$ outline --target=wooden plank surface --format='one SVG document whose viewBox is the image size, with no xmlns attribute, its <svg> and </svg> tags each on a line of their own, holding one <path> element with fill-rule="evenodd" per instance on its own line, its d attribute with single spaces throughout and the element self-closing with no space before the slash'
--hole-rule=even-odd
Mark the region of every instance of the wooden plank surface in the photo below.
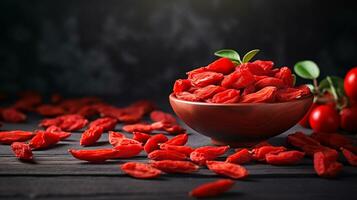
<svg viewBox="0 0 357 200">
<path fill-rule="evenodd" d="M 7 199 L 184 199 L 188 198 L 187 193 L 194 187 L 202 183 L 220 178 L 206 169 L 202 169 L 198 172 L 190 175 L 165 175 L 156 180 L 139 180 L 128 177 L 119 170 L 119 165 L 127 161 L 147 161 L 145 153 L 141 153 L 138 157 L 131 159 L 112 160 L 103 164 L 91 164 L 75 159 L 66 151 L 70 148 L 84 148 L 79 145 L 80 132 L 76 132 L 67 140 L 63 141 L 55 147 L 47 150 L 34 151 L 35 163 L 22 163 L 14 157 L 8 145 L 0 145 L 0 198 Z M 251 164 L 246 166 L 250 173 L 249 179 L 242 181 L 238 181 L 232 191 L 218 199 L 340 199 L 349 198 L 357 189 L 357 169 L 345 165 L 342 176 L 335 180 L 328 180 L 317 177 L 313 169 L 311 159 L 306 159 L 300 165 L 292 166 L 273 166 L 261 164 Z M 29 130 L 34 130 L 38 122 L 37 118 L 31 118 L 27 124 L 5 124 L 1 130 L 12 130 L 16 129 Z M 196 147 L 210 144 L 209 138 L 200 135 L 189 129 L 189 145 Z M 285 133 L 272 139 L 271 142 L 275 144 L 285 144 L 286 134 L 303 129 L 297 125 Z M 87 147 L 92 149 L 97 148 L 109 147 L 107 134 L 103 134 L 97 146 Z M 120 130 L 120 124 L 115 129 Z"/>
</svg>

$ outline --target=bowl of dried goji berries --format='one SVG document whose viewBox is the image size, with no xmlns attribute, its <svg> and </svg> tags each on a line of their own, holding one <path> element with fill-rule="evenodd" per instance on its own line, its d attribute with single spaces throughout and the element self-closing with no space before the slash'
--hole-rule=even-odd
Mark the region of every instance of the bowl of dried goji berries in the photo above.
<svg viewBox="0 0 357 200">
<path fill-rule="evenodd" d="M 174 111 L 187 125 L 196 131 L 211 138 L 214 144 L 228 144 L 232 146 L 250 146 L 282 133 L 296 124 L 308 111 L 313 101 L 313 97 L 307 85 L 295 86 L 295 77 L 289 68 L 284 66 L 279 68 L 274 66 L 274 62 L 260 60 L 250 61 L 259 50 L 253 50 L 248 53 L 241 60 L 238 53 L 233 50 L 222 50 L 215 53 L 220 58 L 204 67 L 201 67 L 188 72 L 186 79 L 177 79 L 173 88 L 173 93 L 169 96 L 170 103 Z"/>
</svg>

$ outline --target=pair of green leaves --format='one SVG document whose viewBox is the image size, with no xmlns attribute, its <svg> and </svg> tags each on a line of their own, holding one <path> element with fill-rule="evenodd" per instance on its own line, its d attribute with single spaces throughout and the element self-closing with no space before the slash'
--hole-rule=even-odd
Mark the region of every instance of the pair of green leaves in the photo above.
<svg viewBox="0 0 357 200">
<path fill-rule="evenodd" d="M 234 62 L 238 63 L 239 64 L 245 63 L 250 61 L 260 50 L 259 49 L 255 49 L 250 51 L 245 54 L 242 60 L 241 59 L 239 54 L 235 50 L 229 49 L 223 49 L 214 53 L 216 56 L 221 57 L 228 58 Z"/>
</svg>

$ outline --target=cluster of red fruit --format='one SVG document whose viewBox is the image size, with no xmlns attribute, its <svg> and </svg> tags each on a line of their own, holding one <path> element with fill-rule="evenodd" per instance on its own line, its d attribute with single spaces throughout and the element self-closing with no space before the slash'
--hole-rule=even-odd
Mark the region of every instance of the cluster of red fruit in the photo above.
<svg viewBox="0 0 357 200">
<path fill-rule="evenodd" d="M 187 73 L 187 79 L 182 79 L 176 80 L 173 88 L 173 92 L 178 99 L 190 101 L 214 103 L 265 103 L 282 102 L 294 100 L 310 94 L 310 89 L 304 85 L 298 87 L 294 87 L 295 79 L 289 67 L 273 68 L 274 63 L 270 61 L 257 60 L 253 62 L 244 62 L 237 63 L 228 58 L 224 57 L 218 59 L 205 67 L 201 67 L 193 70 Z"/>
<path fill-rule="evenodd" d="M 316 132 L 336 132 L 340 128 L 346 131 L 356 133 L 357 131 L 357 66 L 348 72 L 343 82 L 344 91 L 346 96 L 343 98 L 338 99 L 334 99 L 332 93 L 327 91 L 321 94 L 317 93 L 315 96 L 315 101 L 309 111 L 299 123 L 301 125 L 305 127 L 310 127 Z"/>
</svg>

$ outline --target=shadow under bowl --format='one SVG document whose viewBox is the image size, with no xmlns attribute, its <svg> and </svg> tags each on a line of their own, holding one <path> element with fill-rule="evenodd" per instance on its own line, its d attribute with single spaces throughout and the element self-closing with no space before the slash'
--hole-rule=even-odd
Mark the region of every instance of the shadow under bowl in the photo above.
<svg viewBox="0 0 357 200">
<path fill-rule="evenodd" d="M 200 102 L 194 102 L 177 99 L 172 93 L 169 97 L 170 103 L 175 113 L 191 128 L 199 133 L 207 136 L 211 138 L 213 143 L 217 145 L 229 145 L 233 147 L 243 147 L 252 146 L 260 142 L 280 134 L 292 127 L 307 113 L 313 101 L 313 95 L 308 96 L 295 100 L 287 102 L 269 103 L 247 103 L 225 104 L 219 104 Z"/>
</svg>

